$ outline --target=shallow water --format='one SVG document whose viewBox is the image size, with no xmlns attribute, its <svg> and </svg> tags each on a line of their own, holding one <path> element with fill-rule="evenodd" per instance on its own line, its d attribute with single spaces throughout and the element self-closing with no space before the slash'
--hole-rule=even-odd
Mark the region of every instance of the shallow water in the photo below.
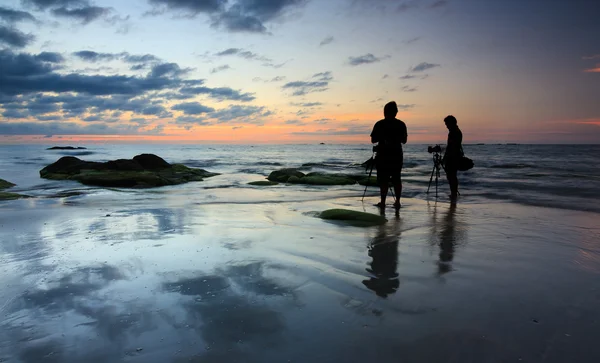
<svg viewBox="0 0 600 363">
<path fill-rule="evenodd" d="M 175 193 L 192 194 L 200 202 L 207 202 L 198 191 L 207 188 L 236 188 L 241 194 L 252 193 L 253 187 L 245 185 L 248 181 L 264 179 L 271 171 L 285 167 L 297 167 L 306 172 L 315 171 L 346 173 L 367 173 L 360 165 L 372 156 L 370 145 L 148 145 L 92 144 L 85 150 L 44 150 L 50 145 L 0 145 L 0 177 L 19 185 L 13 190 L 36 196 L 51 196 L 60 191 L 73 189 L 95 193 L 95 189 L 81 186 L 75 182 L 50 181 L 39 179 L 39 170 L 63 156 L 72 155 L 91 161 L 103 161 L 121 158 L 130 158 L 141 153 L 155 153 L 171 163 L 183 163 L 191 167 L 197 167 L 228 175 L 227 177 L 170 189 Z M 466 155 L 475 160 L 475 169 L 459 174 L 463 203 L 483 203 L 491 201 L 506 201 L 527 205 L 600 212 L 600 167 L 596 159 L 600 152 L 600 145 L 465 145 Z M 426 152 L 428 145 L 408 145 L 405 149 L 405 167 L 403 171 L 404 196 L 420 199 L 428 199 L 427 191 L 433 167 L 431 155 Z M 296 190 L 352 195 L 363 191 L 359 185 L 340 187 L 303 187 Z M 440 196 L 447 199 L 448 189 L 443 171 L 439 180 Z M 138 192 L 121 191 L 120 198 L 135 198 Z M 369 188 L 368 195 L 377 195 L 377 188 Z M 279 193 L 280 201 L 287 201 L 286 193 Z M 259 193 L 254 201 L 259 203 L 263 195 Z M 436 190 L 432 181 L 431 194 Z"/>
<path fill-rule="evenodd" d="M 13 362 L 364 362 L 591 362 L 599 362 L 600 300 L 600 214 L 590 211 L 593 197 L 563 197 L 579 207 L 549 208 L 562 198 L 543 188 L 520 189 L 530 181 L 520 181 L 515 171 L 529 168 L 503 159 L 464 176 L 467 182 L 458 206 L 424 199 L 430 170 L 411 159 L 415 181 L 405 183 L 408 195 L 398 216 L 388 207 L 385 226 L 363 228 L 349 227 L 315 218 L 313 212 L 335 207 L 376 213 L 376 189 L 370 190 L 362 204 L 363 186 L 328 187 L 300 186 L 250 187 L 245 183 L 262 178 L 278 164 L 295 167 L 310 162 L 327 163 L 322 170 L 361 170 L 351 166 L 371 156 L 348 157 L 350 151 L 365 152 L 358 146 L 335 146 L 327 153 L 308 151 L 329 145 L 296 146 L 305 151 L 302 156 L 270 146 L 262 147 L 259 160 L 236 163 L 232 155 L 240 153 L 242 146 L 232 146 L 230 155 L 215 146 L 204 147 L 201 159 L 197 147 L 182 147 L 177 151 L 156 152 L 171 162 L 187 161 L 224 174 L 201 182 L 147 190 L 110 190 L 39 179 L 36 172 L 59 155 L 39 151 L 14 172 L 5 172 L 17 162 L 3 158 L 0 176 L 18 184 L 17 189 L 36 198 L 0 202 L 0 355 L 0 361 Z M 132 156 L 142 150 L 109 148 L 84 158 L 98 160 Z M 536 194 L 544 208 L 513 202 L 501 193 L 522 195 L 524 199 Z M 486 183 L 506 183 L 511 189 L 498 188 L 492 198 L 480 191 Z M 494 180 L 508 169 L 514 177 L 510 183 Z M 77 190 L 78 195 L 44 197 Z M 553 186 L 543 178 L 533 184 Z M 582 193 L 599 187 L 582 185 Z M 241 172 L 242 168 L 256 168 L 256 173 Z M 535 158 L 522 156 L 520 164 Z"/>
</svg>

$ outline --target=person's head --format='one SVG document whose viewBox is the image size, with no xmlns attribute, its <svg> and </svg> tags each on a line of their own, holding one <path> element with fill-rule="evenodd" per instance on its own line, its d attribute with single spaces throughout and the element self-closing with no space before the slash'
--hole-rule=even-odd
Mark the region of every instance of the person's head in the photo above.
<svg viewBox="0 0 600 363">
<path fill-rule="evenodd" d="M 456 127 L 457 127 L 457 120 L 454 116 L 450 115 L 444 119 L 444 122 L 447 128 L 450 129 Z"/>
<path fill-rule="evenodd" d="M 395 118 L 398 112 L 398 110 L 396 102 L 393 101 L 388 103 L 384 106 L 384 116 L 386 119 Z"/>
</svg>

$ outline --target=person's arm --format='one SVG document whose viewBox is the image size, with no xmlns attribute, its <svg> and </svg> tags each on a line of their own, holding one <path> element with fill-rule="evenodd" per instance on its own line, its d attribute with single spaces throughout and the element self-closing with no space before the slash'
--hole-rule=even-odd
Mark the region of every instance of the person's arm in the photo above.
<svg viewBox="0 0 600 363">
<path fill-rule="evenodd" d="M 379 139 L 377 123 L 375 124 L 370 136 L 371 138 L 371 143 L 378 143 L 379 141 Z"/>
<path fill-rule="evenodd" d="M 402 144 L 406 144 L 407 142 L 407 128 L 405 124 L 403 126 L 403 133 L 402 138 L 401 140 Z"/>
</svg>

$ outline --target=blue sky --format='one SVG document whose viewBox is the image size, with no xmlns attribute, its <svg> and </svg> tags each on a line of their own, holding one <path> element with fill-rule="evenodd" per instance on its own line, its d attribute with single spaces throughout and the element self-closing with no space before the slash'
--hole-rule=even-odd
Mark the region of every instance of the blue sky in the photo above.
<svg viewBox="0 0 600 363">
<path fill-rule="evenodd" d="M 455 114 L 469 142 L 600 142 L 600 42 L 599 1 L 585 0 L 568 1 L 382 0 L 136 0 L 129 1 L 91 0 L 4 0 L 0 6 L 0 131 L 7 143 L 57 137 L 94 140 L 213 142 L 366 142 L 373 123 L 381 118 L 383 105 L 393 99 L 401 106 L 399 117 L 407 122 L 411 142 L 443 141 L 445 131 L 441 120 L 448 114 Z"/>
</svg>

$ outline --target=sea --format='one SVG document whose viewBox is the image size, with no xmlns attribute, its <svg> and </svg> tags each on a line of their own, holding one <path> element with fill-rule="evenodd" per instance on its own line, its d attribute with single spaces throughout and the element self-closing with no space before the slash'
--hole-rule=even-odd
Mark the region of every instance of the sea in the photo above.
<svg viewBox="0 0 600 363">
<path fill-rule="evenodd" d="M 357 185 L 343 186 L 322 186 L 282 185 L 267 188 L 248 185 L 250 181 L 264 180 L 272 171 L 283 168 L 298 168 L 304 172 L 368 174 L 369 170 L 361 165 L 373 155 L 371 144 L 317 144 L 278 145 L 182 144 L 175 145 L 153 144 L 71 144 L 86 149 L 70 150 L 47 150 L 51 145 L 34 144 L 0 145 L 0 177 L 17 185 L 9 191 L 43 199 L 62 198 L 78 199 L 100 197 L 105 199 L 117 196 L 120 202 L 148 197 L 160 198 L 162 193 L 191 198 L 197 203 L 269 203 L 354 196 L 376 202 L 377 188 Z M 467 172 L 459 172 L 460 203 L 499 203 L 506 202 L 552 208 L 596 212 L 600 212 L 600 167 L 598 160 L 600 145 L 464 144 L 465 155 L 474 160 L 475 167 Z M 90 161 L 104 161 L 131 157 L 144 153 L 152 153 L 160 156 L 170 163 L 178 163 L 222 174 L 217 177 L 200 182 L 168 187 L 136 190 L 99 188 L 81 185 L 71 181 L 52 181 L 39 178 L 39 170 L 65 156 L 73 156 Z M 428 145 L 408 144 L 404 149 L 403 188 L 402 198 L 436 199 L 436 176 L 432 154 L 428 153 Z M 442 169 L 438 181 L 438 199 L 447 201 L 449 190 Z"/>
</svg>

